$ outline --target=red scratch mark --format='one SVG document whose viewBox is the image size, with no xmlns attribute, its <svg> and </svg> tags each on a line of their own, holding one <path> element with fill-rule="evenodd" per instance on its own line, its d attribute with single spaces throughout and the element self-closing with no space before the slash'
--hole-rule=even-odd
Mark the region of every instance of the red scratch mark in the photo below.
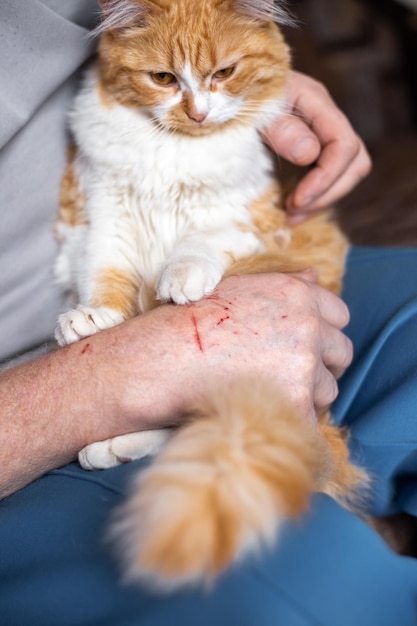
<svg viewBox="0 0 417 626">
<path fill-rule="evenodd" d="M 194 329 L 195 339 L 200 351 L 203 352 L 204 352 L 203 346 L 202 343 L 197 324 L 197 321 L 194 314 L 192 314 L 192 320 L 194 327 Z"/>
<path fill-rule="evenodd" d="M 288 315 L 282 315 L 281 318 L 283 319 L 287 319 L 288 317 Z"/>
<path fill-rule="evenodd" d="M 229 307 L 226 307 L 221 303 L 225 301 L 229 306 L 233 306 L 233 302 L 232 302 L 221 297 L 216 294 L 213 294 L 205 297 L 206 300 L 210 300 L 215 302 L 225 310 L 229 310 Z"/>
<path fill-rule="evenodd" d="M 227 320 L 231 318 L 229 317 L 231 316 L 227 315 L 223 317 L 219 319 L 219 320 L 216 325 L 217 326 L 218 326 Z"/>
<path fill-rule="evenodd" d="M 82 351 L 81 350 L 81 354 L 85 354 L 90 348 L 90 344 L 88 342 L 84 347 Z"/>
</svg>

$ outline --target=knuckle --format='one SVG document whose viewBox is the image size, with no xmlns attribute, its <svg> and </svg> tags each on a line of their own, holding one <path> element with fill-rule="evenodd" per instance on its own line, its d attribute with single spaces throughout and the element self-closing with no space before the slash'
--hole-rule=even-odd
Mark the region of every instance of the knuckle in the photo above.
<svg viewBox="0 0 417 626">
<path fill-rule="evenodd" d="M 345 154 L 352 155 L 352 160 L 357 159 L 361 151 L 361 142 L 359 138 L 356 134 L 352 134 L 343 140 L 343 150 Z"/>
<path fill-rule="evenodd" d="M 320 392 L 316 401 L 316 406 L 320 407 L 320 408 L 329 406 L 337 398 L 338 394 L 338 387 L 337 382 L 334 376 L 327 370 Z"/>
<path fill-rule="evenodd" d="M 352 163 L 351 172 L 360 179 L 366 177 L 372 169 L 372 160 L 361 138 L 356 133 L 352 133 L 341 142 L 341 146 L 343 146 L 343 151 L 347 154 L 352 155 L 351 165 Z"/>
<path fill-rule="evenodd" d="M 325 99 L 331 99 L 330 93 L 326 86 L 321 81 L 314 79 L 310 77 L 311 81 L 312 81 L 312 85 L 320 96 Z"/>
<path fill-rule="evenodd" d="M 303 373 L 306 380 L 311 380 L 314 376 L 317 366 L 318 360 L 315 354 L 311 351 L 307 350 L 302 356 L 302 363 Z"/>
<path fill-rule="evenodd" d="M 303 359 L 307 363 L 315 362 L 317 360 L 314 352 L 311 346 L 315 346 L 320 336 L 320 323 L 318 318 L 312 314 L 304 314 L 299 316 L 295 330 L 300 344 L 304 349 Z"/>
<path fill-rule="evenodd" d="M 344 359 L 343 357 L 341 365 L 345 369 L 351 364 L 353 357 L 353 343 L 348 337 L 344 336 L 345 340 Z"/>
<path fill-rule="evenodd" d="M 328 393 L 328 398 L 327 396 L 326 404 L 330 404 L 337 398 L 338 394 L 339 391 L 337 382 L 333 375 L 329 374 Z"/>
<path fill-rule="evenodd" d="M 364 148 L 364 152 L 356 168 L 356 171 L 357 175 L 360 179 L 364 178 L 371 172 L 372 168 L 372 160 Z"/>
<path fill-rule="evenodd" d="M 345 327 L 349 324 L 350 320 L 350 313 L 349 309 L 347 305 L 344 301 L 340 300 L 340 314 L 341 328 Z"/>
<path fill-rule="evenodd" d="M 299 298 L 303 300 L 308 297 L 309 289 L 309 285 L 305 281 L 294 275 L 288 274 L 286 276 L 287 282 L 287 286 L 290 292 L 292 298 Z"/>
</svg>

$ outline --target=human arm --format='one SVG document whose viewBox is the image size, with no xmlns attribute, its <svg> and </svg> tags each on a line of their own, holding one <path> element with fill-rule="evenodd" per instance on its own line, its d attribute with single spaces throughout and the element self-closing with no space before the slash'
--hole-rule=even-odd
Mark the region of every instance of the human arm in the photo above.
<svg viewBox="0 0 417 626">
<path fill-rule="evenodd" d="M 0 480 L 0 497 L 5 497 L 50 470 L 73 460 L 79 450 L 89 443 L 134 431 L 179 423 L 182 413 L 204 389 L 208 381 L 218 377 L 223 380 L 254 373 L 270 376 L 287 389 L 293 401 L 310 417 L 337 397 L 336 378 L 351 361 L 351 342 L 339 331 L 348 321 L 347 309 L 339 299 L 302 277 L 275 274 L 231 277 L 222 281 L 212 296 L 188 306 L 165 305 L 149 313 L 45 356 L 40 360 L 0 373 L 0 439 L 2 443 L 2 470 Z"/>
<path fill-rule="evenodd" d="M 336 105 L 325 87 L 315 80 L 299 72 L 291 71 L 287 87 L 287 96 L 291 111 L 277 120 L 265 134 L 267 141 L 277 154 L 298 166 L 312 166 L 286 200 L 286 208 L 293 222 L 300 221 L 309 215 L 330 205 L 352 190 L 371 170 L 371 160 L 363 142 L 356 133 L 343 113 Z"/>
</svg>

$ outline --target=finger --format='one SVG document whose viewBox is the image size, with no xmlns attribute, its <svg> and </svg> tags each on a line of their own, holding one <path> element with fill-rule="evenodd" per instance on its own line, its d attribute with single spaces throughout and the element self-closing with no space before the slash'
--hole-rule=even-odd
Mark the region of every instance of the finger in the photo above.
<svg viewBox="0 0 417 626">
<path fill-rule="evenodd" d="M 305 295 L 309 301 L 315 301 L 319 313 L 324 322 L 337 329 L 341 330 L 349 323 L 350 319 L 349 309 L 343 300 L 330 291 L 316 284 L 311 278 L 314 278 L 314 268 L 311 275 L 308 268 L 304 272 L 290 273 L 291 277 L 295 278 L 304 284 L 309 291 L 313 290 L 312 294 Z"/>
<path fill-rule="evenodd" d="M 315 162 L 320 155 L 321 147 L 319 140 L 302 119 L 291 115 L 286 115 L 274 122 L 274 123 L 264 134 L 264 138 L 267 144 L 280 156 L 298 166 L 306 166 Z"/>
<path fill-rule="evenodd" d="M 335 328 L 340 330 L 346 327 L 350 319 L 349 309 L 342 299 L 326 289 L 317 285 L 310 284 L 309 288 L 315 290 L 315 296 L 318 308 L 321 316 L 326 323 Z"/>
<path fill-rule="evenodd" d="M 339 151 L 344 147 L 340 144 L 336 146 L 329 146 L 323 153 L 316 167 L 309 172 L 300 182 L 294 191 L 287 199 L 287 209 L 290 214 L 309 214 L 329 206 L 351 191 L 369 172 L 371 168 L 371 160 L 363 144 L 360 142 L 358 152 L 353 160 L 347 165 L 339 156 Z M 315 195 L 318 189 L 320 195 Z"/>
<path fill-rule="evenodd" d="M 302 207 L 311 205 L 328 191 L 345 172 L 354 164 L 358 171 L 359 176 L 363 177 L 370 169 L 370 158 L 362 142 L 353 129 L 346 117 L 335 104 L 328 91 L 322 84 L 307 76 L 293 71 L 290 75 L 287 88 L 289 101 L 295 110 L 301 114 L 319 141 L 321 148 L 321 152 L 316 165 L 297 187 L 293 195 L 288 198 L 287 205 L 288 209 L 296 210 Z"/>
<path fill-rule="evenodd" d="M 317 377 L 313 391 L 313 398 L 314 406 L 318 412 L 326 408 L 332 404 L 337 397 L 338 393 L 338 386 L 335 378 L 329 370 L 323 366 L 318 369 Z"/>
<path fill-rule="evenodd" d="M 352 361 L 353 355 L 353 345 L 350 339 L 343 333 L 333 327 L 328 327 L 325 331 L 325 335 L 323 338 L 323 347 L 322 360 L 327 369 L 331 372 L 336 379 L 340 378 Z"/>
</svg>

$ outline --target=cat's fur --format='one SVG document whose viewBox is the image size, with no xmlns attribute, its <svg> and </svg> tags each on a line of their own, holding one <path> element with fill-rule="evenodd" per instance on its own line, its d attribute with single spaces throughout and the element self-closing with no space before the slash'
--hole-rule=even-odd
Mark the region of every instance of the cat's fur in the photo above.
<svg viewBox="0 0 417 626">
<path fill-rule="evenodd" d="M 269 0 L 102 0 L 105 18 L 100 29 L 99 57 L 76 100 L 71 123 L 75 143 L 63 181 L 57 231 L 62 246 L 55 270 L 61 283 L 76 294 L 78 306 L 59 317 L 56 336 L 62 346 L 134 316 L 168 299 L 182 305 L 211 293 L 224 274 L 316 268 L 319 284 L 339 293 L 347 244 L 335 223 L 320 215 L 290 229 L 281 206 L 281 192 L 276 176 L 274 159 L 258 132 L 285 110 L 285 85 L 290 63 L 289 51 L 273 19 L 284 14 Z M 366 479 L 365 474 L 350 464 L 344 434 L 329 423 L 328 413 L 319 416 L 318 427 L 296 411 L 283 392 L 264 380 L 226 382 L 223 388 L 209 389 L 187 424 L 175 432 L 138 483 L 120 517 L 118 532 L 126 548 L 127 569 L 132 577 L 143 578 L 166 590 L 185 583 L 206 582 L 248 551 L 274 539 L 281 521 L 302 514 L 313 491 L 324 491 L 346 504 Z M 167 431 L 152 431 L 92 444 L 79 454 L 85 468 L 107 467 L 157 451 L 168 437 Z"/>
</svg>

